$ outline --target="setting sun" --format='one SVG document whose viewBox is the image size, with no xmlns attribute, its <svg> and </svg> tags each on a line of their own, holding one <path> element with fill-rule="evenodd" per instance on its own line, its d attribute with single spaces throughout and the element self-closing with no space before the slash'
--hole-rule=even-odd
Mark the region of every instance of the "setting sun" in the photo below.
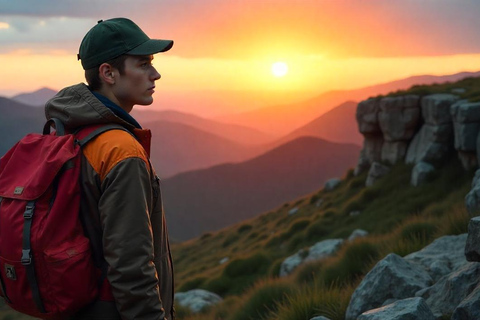
<svg viewBox="0 0 480 320">
<path fill-rule="evenodd" d="M 274 62 L 276 63 L 272 64 L 271 70 L 273 75 L 277 77 L 281 77 L 285 76 L 288 72 L 288 66 L 286 63 L 282 62 Z"/>
</svg>

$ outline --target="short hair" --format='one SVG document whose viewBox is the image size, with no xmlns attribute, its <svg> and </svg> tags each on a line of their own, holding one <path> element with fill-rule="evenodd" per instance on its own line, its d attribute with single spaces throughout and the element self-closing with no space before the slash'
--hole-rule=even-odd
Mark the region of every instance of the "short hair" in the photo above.
<svg viewBox="0 0 480 320">
<path fill-rule="evenodd" d="M 98 66 L 85 70 L 85 78 L 91 90 L 98 90 L 102 87 L 102 83 L 99 76 L 99 64 Z M 120 56 L 105 62 L 113 68 L 117 69 L 121 75 L 124 75 L 125 69 L 125 61 L 128 55 L 120 55 Z"/>
</svg>

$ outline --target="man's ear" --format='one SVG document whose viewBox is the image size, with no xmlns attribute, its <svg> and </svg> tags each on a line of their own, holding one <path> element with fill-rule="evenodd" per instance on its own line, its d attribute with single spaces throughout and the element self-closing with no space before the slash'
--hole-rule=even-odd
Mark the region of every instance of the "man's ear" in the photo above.
<svg viewBox="0 0 480 320">
<path fill-rule="evenodd" d="M 115 70 L 111 65 L 107 63 L 104 63 L 99 66 L 99 76 L 102 82 L 112 85 L 115 83 L 115 77 L 114 70 Z"/>
</svg>

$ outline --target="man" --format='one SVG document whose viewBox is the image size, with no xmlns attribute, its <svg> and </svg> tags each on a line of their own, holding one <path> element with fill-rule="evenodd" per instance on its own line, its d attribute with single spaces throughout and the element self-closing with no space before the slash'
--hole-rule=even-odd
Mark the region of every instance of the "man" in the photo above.
<svg viewBox="0 0 480 320">
<path fill-rule="evenodd" d="M 152 64 L 153 54 L 170 50 L 174 41 L 150 39 L 133 21 L 123 18 L 115 18 L 99 22 L 85 36 L 81 43 L 78 57 L 81 61 L 88 85 L 79 84 L 63 89 L 46 104 L 46 119 L 59 118 L 69 133 L 87 125 L 118 124 L 127 130 L 108 130 L 92 140 L 83 150 L 81 183 L 82 191 L 81 215 L 84 219 L 85 231 L 91 242 L 94 258 L 99 268 L 106 270 L 106 279 L 102 285 L 99 299 L 75 315 L 73 319 L 174 319 L 173 301 L 174 297 L 173 268 L 161 198 L 159 180 L 149 162 L 150 131 L 142 128 L 129 113 L 135 105 L 151 105 L 156 82 L 161 77 Z"/>
</svg>

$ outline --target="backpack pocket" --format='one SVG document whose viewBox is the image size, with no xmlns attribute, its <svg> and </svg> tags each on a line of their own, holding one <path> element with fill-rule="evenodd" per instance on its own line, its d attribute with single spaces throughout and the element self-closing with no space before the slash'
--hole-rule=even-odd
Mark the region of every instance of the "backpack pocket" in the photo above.
<svg viewBox="0 0 480 320">
<path fill-rule="evenodd" d="M 36 312 L 37 308 L 34 302 L 29 282 L 28 281 L 25 266 L 22 265 L 20 261 L 14 261 L 0 257 L 1 277 L 5 287 L 5 294 L 8 298 L 11 306 L 15 309 L 25 310 L 29 310 L 32 312 Z"/>
<path fill-rule="evenodd" d="M 46 279 L 48 279 L 49 294 L 55 297 L 56 309 L 60 312 L 67 310 L 78 310 L 87 304 L 92 302 L 97 297 L 99 284 L 98 269 L 94 266 L 90 248 L 89 239 L 85 238 L 76 242 L 50 250 L 44 252 Z"/>
</svg>

